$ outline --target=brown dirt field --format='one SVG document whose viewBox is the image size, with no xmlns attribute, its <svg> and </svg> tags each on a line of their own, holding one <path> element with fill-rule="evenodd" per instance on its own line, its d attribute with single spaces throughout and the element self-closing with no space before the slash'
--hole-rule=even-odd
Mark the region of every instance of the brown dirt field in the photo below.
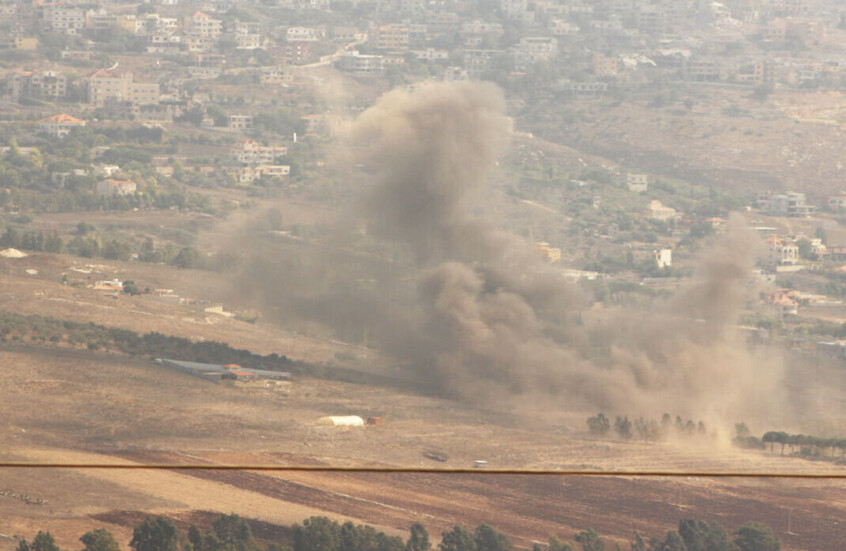
<svg viewBox="0 0 846 551">
<path fill-rule="evenodd" d="M 499 467 L 688 469 L 799 472 L 842 472 L 842 467 L 712 446 L 595 442 L 577 433 L 555 434 L 548 427 L 518 428 L 503 425 L 501 418 L 442 400 L 384 389 L 313 380 L 297 380 L 282 393 L 207 382 L 144 362 L 90 355 L 76 351 L 0 350 L 0 362 L 11 367 L 0 395 L 5 460 L 281 464 L 373 464 L 441 466 L 422 457 L 423 450 L 440 449 L 450 457 L 445 466 L 467 466 L 480 457 Z M 839 523 L 846 511 L 846 486 L 842 482 L 549 477 L 487 474 L 439 474 L 268 473 L 189 471 L 1 471 L 5 488 L 47 501 L 44 506 L 28 505 L 19 499 L 0 496 L 0 534 L 31 536 L 39 529 L 50 529 L 64 547 L 72 547 L 83 532 L 104 525 L 126 543 L 136 522 L 146 513 L 165 513 L 187 522 L 204 511 L 232 512 L 261 521 L 269 531 L 319 513 L 370 524 L 401 536 L 412 522 L 422 521 L 434 535 L 456 524 L 473 526 L 486 521 L 507 533 L 522 548 L 553 533 L 567 537 L 589 527 L 624 545 L 637 531 L 651 536 L 665 533 L 686 516 L 718 521 L 731 530 L 752 518 L 772 525 L 789 550 L 836 549 L 843 532 Z M 336 429 L 314 425 L 321 414 L 355 412 L 384 415 L 386 424 L 360 429 Z M 0 549 L 13 549 L 15 539 L 0 540 Z M 786 535 L 788 510 L 793 534 Z"/>
<path fill-rule="evenodd" d="M 843 472 L 843 466 L 731 449 L 716 442 L 648 444 L 591 440 L 581 433 L 586 415 L 575 411 L 518 420 L 434 397 L 384 388 L 302 378 L 275 390 L 209 382 L 147 362 L 85 351 L 59 350 L 22 344 L 0 346 L 0 364 L 6 366 L 0 392 L 0 460 L 164 463 L 387 465 L 467 467 L 479 458 L 502 468 L 705 470 L 712 471 Z M 506 532 L 522 549 L 555 533 L 566 538 L 589 527 L 625 547 L 635 532 L 658 537 L 687 516 L 718 521 L 731 531 L 750 519 L 766 522 L 780 535 L 786 550 L 827 550 L 839 548 L 846 511 L 846 484 L 795 480 L 587 478 L 475 474 L 389 474 L 174 471 L 35 471 L 0 469 L 0 489 L 12 490 L 15 495 L 0 495 L 0 551 L 14 549 L 17 536 L 30 538 L 40 529 L 50 530 L 63 548 L 78 548 L 78 537 L 90 528 L 106 527 L 127 543 L 133 526 L 145 513 L 168 513 L 183 523 L 208 523 L 214 511 L 250 517 L 272 540 L 287 525 L 319 513 L 403 535 L 412 522 L 422 521 L 434 536 L 456 524 L 475 526 L 484 521 Z M 46 254 L 0 262 L 0 308 L 199 338 L 213 338 L 266 353 L 272 351 L 298 358 L 329 358 L 344 345 L 226 319 L 210 322 L 203 314 L 137 297 L 106 298 L 88 289 L 60 286 L 57 275 L 74 259 Z M 835 429 L 841 425 L 845 372 L 817 366 L 813 372 L 796 372 L 792 392 L 805 391 L 813 412 Z M 318 426 L 316 419 L 329 413 L 383 416 L 385 424 L 350 430 Z M 181 281 L 190 289 L 192 273 L 161 268 L 156 277 Z M 421 454 L 435 449 L 449 456 L 446 463 L 434 463 Z M 135 267 L 109 264 L 100 273 Z M 27 496 L 45 501 L 39 506 L 13 496 Z M 26 276 L 27 269 L 38 268 L 38 276 Z"/>
<path fill-rule="evenodd" d="M 123 280 L 132 279 L 143 287 L 174 289 L 178 295 L 197 299 L 216 301 L 228 291 L 227 281 L 204 272 L 135 263 L 112 262 L 95 259 L 91 261 L 69 256 L 36 253 L 21 259 L 0 258 L 0 309 L 23 314 L 34 314 L 128 329 L 141 333 L 155 331 L 196 340 L 215 340 L 261 354 L 280 353 L 299 360 L 324 362 L 333 360 L 335 352 L 353 350 L 357 348 L 325 339 L 304 337 L 268 324 L 252 324 L 182 306 L 168 304 L 150 296 L 122 296 L 116 298 L 96 292 L 89 288 L 57 285 L 63 273 L 67 273 L 72 281 L 79 280 L 82 284 L 91 285 L 96 281 L 117 278 Z M 237 304 L 224 303 L 225 310 L 237 309 Z M 31 269 L 39 271 L 33 277 L 25 272 Z"/>
</svg>

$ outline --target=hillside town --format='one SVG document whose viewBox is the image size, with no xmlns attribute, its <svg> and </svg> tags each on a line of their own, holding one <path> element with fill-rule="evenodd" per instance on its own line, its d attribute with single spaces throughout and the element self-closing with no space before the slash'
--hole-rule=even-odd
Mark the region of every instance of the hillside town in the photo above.
<svg viewBox="0 0 846 551">
<path fill-rule="evenodd" d="M 105 232 L 82 222 L 60 233 L 29 230 L 31 213 L 167 209 L 213 217 L 226 216 L 246 197 L 303 196 L 333 203 L 342 198 L 325 183 L 334 179 L 327 146 L 338 138 L 350 113 L 365 107 L 367 94 L 342 106 L 321 91 L 334 77 L 375 93 L 399 84 L 412 87 L 424 81 L 491 80 L 499 84 L 515 104 L 542 93 L 563 105 L 608 102 L 657 90 L 648 107 L 674 103 L 692 111 L 693 100 L 660 96 L 673 86 L 746 94 L 762 103 L 776 91 L 839 91 L 843 85 L 841 52 L 846 42 L 846 14 L 837 2 L 820 0 L 727 0 L 723 2 L 638 0 L 562 1 L 503 0 L 487 3 L 422 1 L 254 1 L 48 2 L 6 0 L 1 3 L 0 120 L 2 205 L 7 228 L 0 244 L 10 248 L 202 267 L 231 261 L 162 236 Z M 544 260 L 560 268 L 562 277 L 591 286 L 601 300 L 612 289 L 634 283 L 655 294 L 674 287 L 691 272 L 699 241 L 724 232 L 730 211 L 741 211 L 763 244 L 754 261 L 762 285 L 761 311 L 751 324 L 769 328 L 807 313 L 817 324 L 830 319 L 845 295 L 846 237 L 837 230 L 846 196 L 807 189 L 717 189 L 711 183 L 679 180 L 637 164 L 555 158 L 534 145 L 529 131 L 508 166 L 515 184 L 507 193 L 527 204 L 546 201 L 563 218 L 526 234 Z M 302 239 L 303 227 L 274 223 L 270 229 L 283 239 Z M 537 127 L 529 112 L 516 118 L 518 128 Z M 554 197 L 534 184 L 539 180 L 563 190 Z M 233 190 L 241 199 L 223 198 L 213 190 Z M 730 105 L 722 114 L 736 117 L 744 109 Z"/>
</svg>

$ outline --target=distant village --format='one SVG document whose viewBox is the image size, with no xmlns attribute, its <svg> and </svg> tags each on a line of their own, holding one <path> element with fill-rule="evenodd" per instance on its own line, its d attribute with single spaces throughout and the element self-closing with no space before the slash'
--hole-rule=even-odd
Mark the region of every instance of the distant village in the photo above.
<svg viewBox="0 0 846 551">
<path fill-rule="evenodd" d="M 631 89 L 660 91 L 666 83 L 735 87 L 763 100 L 776 89 L 841 90 L 846 80 L 841 50 L 846 43 L 846 10 L 836 0 L 501 0 L 487 4 L 422 0 L 242 0 L 156 0 L 132 3 L 108 2 L 0 0 L 0 130 L 0 154 L 8 170 L 0 171 L 0 203 L 8 216 L 25 216 L 26 207 L 59 212 L 152 208 L 220 214 L 226 209 L 186 189 L 221 186 L 262 194 L 268 189 L 292 189 L 305 170 L 324 168 L 326 160 L 301 145 L 327 143 L 341 132 L 343 115 L 328 102 L 298 92 L 310 69 L 333 68 L 362 86 L 409 85 L 430 80 L 491 80 L 519 96 L 522 87 L 539 87 L 561 101 L 622 97 Z M 686 212 L 671 196 L 654 193 L 661 178 L 636 165 L 601 169 L 608 185 L 626 195 L 628 217 L 641 222 L 638 236 L 623 228 L 625 220 L 608 218 L 583 230 L 587 237 L 621 246 L 626 252 L 615 257 L 575 250 L 560 234 L 529 236 L 539 256 L 573 281 L 599 281 L 613 277 L 645 286 L 671 286 L 687 274 L 691 238 L 725 231 L 727 208 L 706 213 Z M 823 214 L 834 216 L 846 209 L 846 194 L 807 198 L 803 192 L 777 190 L 741 197 L 750 221 L 765 244 L 755 263 L 759 278 L 774 285 L 800 272 L 846 273 L 846 243 L 829 242 L 823 223 L 809 236 L 755 218 L 791 220 Z M 811 305 L 840 304 L 842 293 L 805 292 L 784 286 L 760 298 L 780 320 Z M 149 244 L 112 248 L 112 259 L 174 263 L 178 256 L 150 238 Z M 558 183 L 585 199 L 584 209 L 600 212 L 609 200 L 590 177 L 570 173 Z M 183 297 L 169 289 L 151 289 L 145 295 L 229 316 L 218 303 Z M 105 243 L 88 243 L 82 230 L 65 245 L 60 239 L 54 250 L 90 257 L 102 254 Z M 42 239 L 16 240 L 9 230 L 1 246 L 48 251 Z M 101 293 L 125 293 L 122 281 L 104 280 L 92 286 Z M 197 251 L 190 252 L 179 267 L 199 267 Z M 38 190 L 46 207 L 18 190 Z M 277 236 L 294 236 L 296 228 L 274 227 Z"/>
</svg>

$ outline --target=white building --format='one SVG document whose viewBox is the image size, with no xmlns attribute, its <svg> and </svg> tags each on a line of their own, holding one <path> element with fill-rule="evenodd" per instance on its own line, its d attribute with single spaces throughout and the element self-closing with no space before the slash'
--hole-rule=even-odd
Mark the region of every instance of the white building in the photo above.
<svg viewBox="0 0 846 551">
<path fill-rule="evenodd" d="M 626 184 L 629 191 L 636 193 L 643 193 L 647 191 L 648 187 L 648 175 L 644 174 L 638 174 L 626 173 Z"/>
<path fill-rule="evenodd" d="M 654 257 L 656 264 L 658 268 L 667 268 L 672 266 L 672 249 L 661 249 L 653 252 Z"/>
</svg>

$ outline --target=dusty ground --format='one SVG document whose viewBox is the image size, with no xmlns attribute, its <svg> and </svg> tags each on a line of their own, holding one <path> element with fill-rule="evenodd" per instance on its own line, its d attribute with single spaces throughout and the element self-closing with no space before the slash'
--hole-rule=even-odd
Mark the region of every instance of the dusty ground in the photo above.
<svg viewBox="0 0 846 551">
<path fill-rule="evenodd" d="M 6 366 L 0 392 L 0 459 L 15 461 L 433 466 L 466 468 L 479 458 L 502 468 L 699 470 L 714 471 L 843 472 L 843 466 L 736 450 L 710 439 L 694 445 L 625 443 L 587 439 L 583 431 L 585 414 L 565 411 L 516 419 L 433 397 L 390 389 L 303 378 L 275 389 L 211 383 L 143 361 L 79 351 L 8 345 L 0 348 L 0 364 Z M 63 548 L 79 548 L 78 536 L 90 529 L 106 526 L 125 544 L 131 537 L 131 529 L 147 512 L 174 515 L 184 526 L 191 522 L 209 523 L 215 512 L 232 512 L 254 519 L 267 538 L 282 537 L 282 527 L 319 513 L 367 524 L 403 536 L 411 522 L 422 521 L 435 536 L 455 524 L 473 526 L 486 521 L 507 533 L 523 549 L 553 533 L 569 538 L 577 531 L 591 527 L 625 547 L 635 532 L 658 537 L 687 516 L 718 521 L 731 530 L 751 519 L 771 524 L 789 550 L 831 550 L 840 546 L 846 509 L 846 483 L 792 480 L 596 478 L 475 474 L 393 474 L 66 470 L 0 470 L 0 507 L 0 550 L 15 548 L 18 536 L 31 538 L 39 529 L 49 529 Z M 344 344 L 200 313 L 140 297 L 103 298 L 89 289 L 58 285 L 59 276 L 75 258 L 40 255 L 0 262 L 0 307 L 10 311 L 40 314 L 197 338 L 216 339 L 264 353 L 279 352 L 300 360 L 331 361 Z M 820 369 L 795 374 L 786 382 L 804 401 L 809 417 L 824 416 L 828 428 L 842 426 L 845 372 Z M 329 413 L 384 417 L 385 424 L 356 429 L 319 427 L 315 420 Z M 213 288 L 213 281 L 193 281 L 199 274 L 160 267 L 149 274 L 198 293 Z M 445 464 L 426 459 L 422 453 L 434 449 L 449 456 Z M 136 269 L 135 265 L 99 266 L 99 273 Z M 756 432 L 773 428 L 752 426 Z"/>
<path fill-rule="evenodd" d="M 485 458 L 493 467 L 584 469 L 675 469 L 842 473 L 842 467 L 720 447 L 708 441 L 699 447 L 598 442 L 548 426 L 510 427 L 501 418 L 438 399 L 333 382 L 300 379 L 282 389 L 272 390 L 213 384 L 145 362 L 91 357 L 82 353 L 7 349 L 0 352 L 0 362 L 9 367 L 2 392 L 2 459 L 22 461 L 347 465 L 470 466 L 475 459 Z M 508 533 L 521 548 L 552 533 L 567 536 L 590 526 L 624 544 L 635 532 L 660 535 L 686 516 L 715 520 L 732 530 L 750 518 L 768 523 L 782 535 L 786 549 L 835 549 L 844 531 L 839 523 L 846 510 L 846 484 L 828 482 L 683 479 L 593 478 L 475 474 L 428 474 L 268 473 L 191 471 L 46 471 L 2 470 L 2 487 L 47 503 L 40 505 L 28 504 L 19 497 L 0 496 L 0 534 L 31 537 L 38 529 L 49 528 L 65 548 L 79 545 L 74 540 L 86 530 L 103 525 L 128 542 L 133 525 L 146 513 L 161 513 L 187 519 L 201 511 L 233 512 L 274 526 L 290 524 L 317 513 L 368 523 L 401 535 L 413 521 L 422 521 L 435 535 L 457 523 L 472 527 L 485 521 Z M 357 430 L 316 426 L 318 416 L 337 413 L 384 416 L 386 423 Z M 449 455 L 444 465 L 424 458 L 422 453 L 433 448 Z M 0 540 L 0 549 L 12 549 L 14 537 Z M 786 534 L 789 515 L 792 534 Z"/>
</svg>

